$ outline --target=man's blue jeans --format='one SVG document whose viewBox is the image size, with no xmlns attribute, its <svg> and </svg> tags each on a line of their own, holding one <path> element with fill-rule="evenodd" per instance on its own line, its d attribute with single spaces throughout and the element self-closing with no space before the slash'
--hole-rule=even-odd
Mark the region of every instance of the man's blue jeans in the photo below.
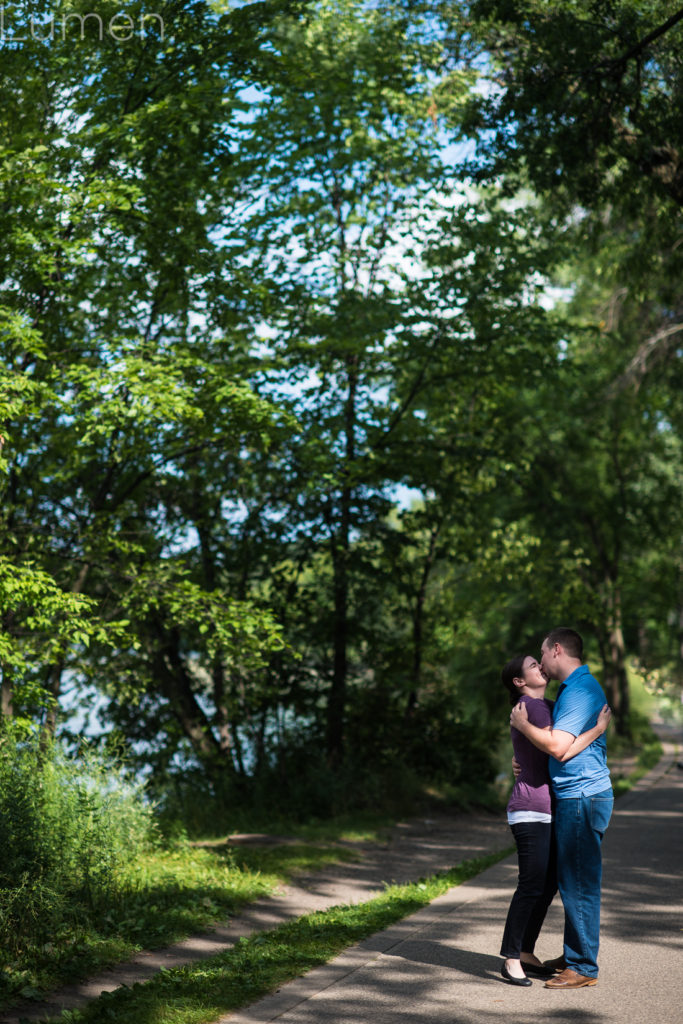
<svg viewBox="0 0 683 1024">
<path fill-rule="evenodd" d="M 558 884 L 565 911 L 564 956 L 568 967 L 582 975 L 595 978 L 598 974 L 597 960 L 599 941 L 602 862 L 601 844 L 611 816 L 613 805 L 613 793 L 611 788 L 597 794 L 557 800 L 555 806 L 555 827 L 557 847 Z"/>
</svg>

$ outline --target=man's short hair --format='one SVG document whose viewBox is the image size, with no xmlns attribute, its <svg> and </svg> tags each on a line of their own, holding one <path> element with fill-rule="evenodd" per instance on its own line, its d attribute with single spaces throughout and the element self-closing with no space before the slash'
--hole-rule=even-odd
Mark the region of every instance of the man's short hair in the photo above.
<svg viewBox="0 0 683 1024">
<path fill-rule="evenodd" d="M 557 643 L 561 645 L 568 656 L 583 660 L 583 640 L 579 633 L 568 627 L 556 627 L 547 634 L 545 641 L 545 645 L 552 646 Z"/>
</svg>

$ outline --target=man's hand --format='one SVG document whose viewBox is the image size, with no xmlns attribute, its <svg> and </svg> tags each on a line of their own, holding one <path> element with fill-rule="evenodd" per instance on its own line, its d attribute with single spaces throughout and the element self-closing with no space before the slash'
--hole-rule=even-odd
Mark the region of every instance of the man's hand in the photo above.
<svg viewBox="0 0 683 1024">
<path fill-rule="evenodd" d="M 512 708 L 510 719 L 510 725 L 523 732 L 523 727 L 524 723 L 528 722 L 528 714 L 525 703 L 521 702 Z"/>
<path fill-rule="evenodd" d="M 604 734 L 611 720 L 612 714 L 611 709 L 608 704 L 605 704 L 599 713 L 596 725 Z"/>
<path fill-rule="evenodd" d="M 522 769 L 520 764 L 513 755 L 512 760 L 512 769 L 515 780 L 521 775 Z"/>
</svg>

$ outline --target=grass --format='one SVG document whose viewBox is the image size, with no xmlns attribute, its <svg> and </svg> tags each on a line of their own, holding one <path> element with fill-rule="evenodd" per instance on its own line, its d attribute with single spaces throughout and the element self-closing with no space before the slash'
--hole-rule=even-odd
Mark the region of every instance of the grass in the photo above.
<svg viewBox="0 0 683 1024">
<path fill-rule="evenodd" d="M 243 831 L 256 833 L 262 831 L 270 835 L 278 835 L 298 839 L 306 843 L 365 842 L 383 842 L 396 821 L 396 816 L 367 811 L 359 811 L 323 819 L 314 819 L 304 822 L 285 818 L 277 820 L 272 818 L 262 821 L 253 818 Z M 204 838 L 200 844 L 211 846 L 230 841 L 230 835 L 219 838 Z"/>
<path fill-rule="evenodd" d="M 139 950 L 169 944 L 219 921 L 223 922 L 246 904 L 269 893 L 301 871 L 314 871 L 331 864 L 354 859 L 356 853 L 344 847 L 298 843 L 270 847 L 234 849 L 223 843 L 214 848 L 193 847 L 188 844 L 171 851 L 151 851 L 140 857 L 121 879 L 117 899 L 101 913 L 70 922 L 55 933 L 50 943 L 40 946 L 28 946 L 14 959 L 2 964 L 0 975 L 0 1006 L 7 1006 L 17 997 L 32 998 L 60 984 L 80 980 L 100 969 L 126 960 Z"/>
<path fill-rule="evenodd" d="M 659 703 L 657 697 L 647 690 L 639 673 L 629 669 L 628 674 L 632 735 L 632 739 L 624 739 L 618 736 L 612 726 L 607 735 L 607 746 L 608 760 L 612 773 L 612 786 L 616 798 L 627 792 L 657 764 L 663 753 L 661 745 L 651 726 L 650 721 L 658 709 Z M 626 760 L 625 769 L 620 770 L 619 762 Z M 630 759 L 634 759 L 631 764 L 627 763 Z"/>
<path fill-rule="evenodd" d="M 109 1024 L 113 1019 L 119 1024 L 204 1024 L 250 1003 L 288 981 L 326 962 L 345 949 L 421 908 L 452 887 L 462 883 L 509 854 L 513 850 L 509 848 L 501 852 L 462 863 L 449 871 L 411 884 L 389 887 L 380 895 L 362 904 L 335 907 L 327 911 L 307 915 L 273 930 L 242 939 L 231 949 L 197 965 L 162 972 L 149 982 L 103 995 L 80 1011 L 67 1011 L 55 1019 L 61 1024 Z"/>
</svg>

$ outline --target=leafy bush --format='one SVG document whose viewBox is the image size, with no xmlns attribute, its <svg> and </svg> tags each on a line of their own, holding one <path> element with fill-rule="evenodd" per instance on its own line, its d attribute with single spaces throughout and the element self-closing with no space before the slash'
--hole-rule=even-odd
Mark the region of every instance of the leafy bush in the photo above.
<svg viewBox="0 0 683 1024">
<path fill-rule="evenodd" d="M 47 941 L 62 922 L 81 920 L 111 902 L 118 888 L 121 871 L 153 837 L 153 811 L 143 798 L 140 786 L 126 782 L 120 769 L 89 752 L 77 760 L 68 759 L 58 746 L 41 745 L 36 739 L 18 743 L 6 734 L 0 748 L 0 848 L 4 851 L 0 866 L 0 946 L 12 953 L 30 942 Z"/>
</svg>

